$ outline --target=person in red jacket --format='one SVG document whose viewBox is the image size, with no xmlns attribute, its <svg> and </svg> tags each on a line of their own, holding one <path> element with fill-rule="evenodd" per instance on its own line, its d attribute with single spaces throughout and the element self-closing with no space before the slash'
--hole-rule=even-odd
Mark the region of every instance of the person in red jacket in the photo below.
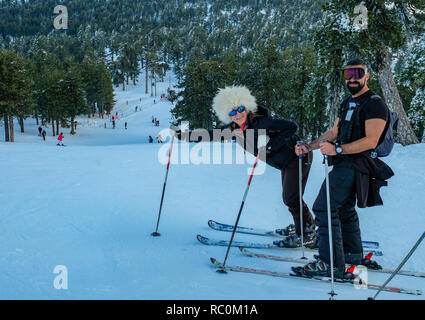
<svg viewBox="0 0 425 320">
<path fill-rule="evenodd" d="M 62 131 L 58 137 L 58 144 L 56 145 L 60 146 L 64 146 L 63 141 L 62 143 L 63 137 L 64 137 Z"/>
</svg>

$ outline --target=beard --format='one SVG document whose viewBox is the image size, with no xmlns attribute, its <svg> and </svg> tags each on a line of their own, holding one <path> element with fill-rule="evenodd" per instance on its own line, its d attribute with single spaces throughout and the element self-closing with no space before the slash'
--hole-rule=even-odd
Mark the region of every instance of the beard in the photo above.
<svg viewBox="0 0 425 320">
<path fill-rule="evenodd" d="M 357 81 L 352 81 L 354 82 L 348 82 L 347 85 L 346 85 L 351 94 L 354 95 L 358 93 L 364 88 L 365 84 L 362 85 L 361 83 Z M 352 87 L 351 88 L 350 84 L 358 84 L 358 86 Z"/>
</svg>

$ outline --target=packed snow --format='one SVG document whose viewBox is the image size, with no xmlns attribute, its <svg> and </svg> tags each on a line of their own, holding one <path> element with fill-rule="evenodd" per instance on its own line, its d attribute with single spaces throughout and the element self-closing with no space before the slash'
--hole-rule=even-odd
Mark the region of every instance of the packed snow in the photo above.
<svg viewBox="0 0 425 320">
<path fill-rule="evenodd" d="M 4 143 L 4 128 L 0 126 L 0 253 L 0 299 L 328 299 L 329 285 L 315 282 L 239 273 L 218 274 L 211 263 L 210 256 L 222 261 L 227 248 L 206 246 L 196 240 L 196 234 L 218 239 L 230 239 L 230 233 L 215 231 L 207 226 L 208 219 L 234 224 L 247 182 L 250 164 L 171 164 L 168 177 L 159 229 L 161 237 L 151 237 L 156 225 L 166 168 L 159 154 L 164 154 L 170 145 L 155 142 L 159 132 L 170 127 L 172 104 L 144 93 L 144 83 L 140 82 L 126 91 L 116 87 L 116 106 L 112 113 L 118 112 L 117 128 L 113 129 L 109 119 L 79 118 L 76 136 L 69 135 L 70 129 L 63 128 L 65 148 L 56 146 L 56 137 L 51 137 L 51 128 L 47 129 L 47 142 L 38 136 L 35 118 L 27 119 L 25 133 L 21 134 L 15 122 L 15 143 Z M 374 258 L 386 268 L 396 268 L 425 229 L 425 211 L 423 204 L 425 185 L 425 144 L 404 147 L 397 145 L 390 157 L 383 159 L 394 169 L 395 175 L 381 193 L 385 206 L 359 210 L 363 240 L 379 241 L 384 256 Z M 281 179 L 279 170 L 268 167 L 264 174 L 254 176 L 239 225 L 268 229 L 281 228 L 291 223 L 291 216 L 281 200 Z M 233 247 L 227 264 L 289 272 L 294 264 L 246 257 Z M 311 208 L 324 177 L 321 154 L 315 152 L 314 161 L 304 199 Z M 373 290 L 362 290 L 336 284 L 337 299 L 364 299 L 375 294 Z M 425 243 L 423 243 L 402 269 L 425 272 Z M 397 276 L 388 285 L 425 290 L 425 278 Z M 55 289 L 55 280 L 62 272 L 54 273 L 56 266 L 67 267 L 67 289 Z M 379 299 L 421 299 L 425 297 L 382 292 Z M 274 239 L 264 237 L 236 234 L 235 239 L 269 243 Z M 251 249 L 255 251 L 297 257 L 301 257 L 301 251 L 267 250 Z M 389 274 L 368 273 L 370 283 L 382 284 Z M 195 148 L 194 144 L 175 142 L 173 155 L 188 147 Z M 169 82 L 158 83 L 158 94 L 165 93 Z M 160 120 L 159 128 L 152 124 L 152 115 Z M 148 144 L 148 135 L 154 137 L 154 143 Z M 128 129 L 124 130 L 124 122 L 128 122 Z"/>
</svg>

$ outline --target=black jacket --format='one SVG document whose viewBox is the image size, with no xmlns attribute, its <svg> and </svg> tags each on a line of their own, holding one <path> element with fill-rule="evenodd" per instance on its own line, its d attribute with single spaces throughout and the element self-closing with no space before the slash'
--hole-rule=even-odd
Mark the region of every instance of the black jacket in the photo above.
<svg viewBox="0 0 425 320">
<path fill-rule="evenodd" d="M 248 113 L 248 118 L 243 133 L 245 139 L 246 137 L 247 129 L 254 129 L 254 146 L 252 151 L 244 145 L 245 150 L 249 151 L 255 156 L 257 156 L 258 150 L 257 146 L 258 136 L 258 130 L 262 129 L 266 130 L 266 133 L 269 138 L 266 149 L 266 163 L 277 169 L 282 169 L 286 167 L 290 161 L 297 158 L 294 149 L 294 147 L 299 138 L 295 133 L 298 127 L 295 122 L 281 119 L 274 119 L 270 116 L 267 108 L 258 105 L 258 111 L 255 113 Z M 232 122 L 232 123 L 221 128 L 221 130 L 230 129 L 232 132 L 236 129 L 240 128 L 236 123 Z M 213 132 L 212 129 L 209 133 L 210 141 L 213 141 Z M 196 140 L 190 140 L 195 142 L 206 141 L 205 138 Z M 232 140 L 236 140 L 235 136 Z M 223 143 L 224 139 L 221 140 Z"/>
<path fill-rule="evenodd" d="M 367 151 L 359 154 L 336 156 L 337 160 L 333 162 L 335 164 L 342 161 L 346 161 L 352 163 L 356 170 L 356 183 L 357 205 L 360 208 L 370 207 L 379 205 L 383 205 L 383 202 L 379 192 L 382 186 L 387 186 L 387 180 L 391 178 L 394 174 L 393 170 L 384 162 L 377 158 L 370 158 L 370 152 Z"/>
</svg>

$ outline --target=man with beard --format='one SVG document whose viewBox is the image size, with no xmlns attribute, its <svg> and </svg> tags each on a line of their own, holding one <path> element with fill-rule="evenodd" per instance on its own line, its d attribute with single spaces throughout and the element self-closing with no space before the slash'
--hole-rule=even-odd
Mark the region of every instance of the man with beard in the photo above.
<svg viewBox="0 0 425 320">
<path fill-rule="evenodd" d="M 386 180 L 393 174 L 391 169 L 373 155 L 374 150 L 383 140 L 388 127 L 389 111 L 384 101 L 377 95 L 369 89 L 367 83 L 370 77 L 365 62 L 359 58 L 349 61 L 343 71 L 347 88 L 352 95 L 341 103 L 338 117 L 332 128 L 308 145 L 295 146 L 296 155 L 300 155 L 319 148 L 322 154 L 329 156 L 333 169 L 329 174 L 331 216 L 335 272 L 335 277 L 346 277 L 350 276 L 345 272 L 345 264 L 374 264 L 375 268 L 380 268 L 376 263 L 363 259 L 363 251 L 358 217 L 355 207 L 357 194 L 357 206 L 362 207 L 377 205 L 383 203 L 370 203 L 369 198 L 365 201 L 358 201 L 366 193 L 366 198 L 373 193 L 369 187 L 370 177 L 366 176 L 365 184 L 361 184 L 359 178 L 362 172 L 378 165 L 387 170 L 384 175 Z M 326 185 L 324 181 L 313 206 L 316 226 L 318 226 L 319 254 L 315 261 L 302 267 L 293 267 L 294 271 L 299 274 L 309 276 L 330 276 L 330 254 L 327 211 Z"/>
</svg>

